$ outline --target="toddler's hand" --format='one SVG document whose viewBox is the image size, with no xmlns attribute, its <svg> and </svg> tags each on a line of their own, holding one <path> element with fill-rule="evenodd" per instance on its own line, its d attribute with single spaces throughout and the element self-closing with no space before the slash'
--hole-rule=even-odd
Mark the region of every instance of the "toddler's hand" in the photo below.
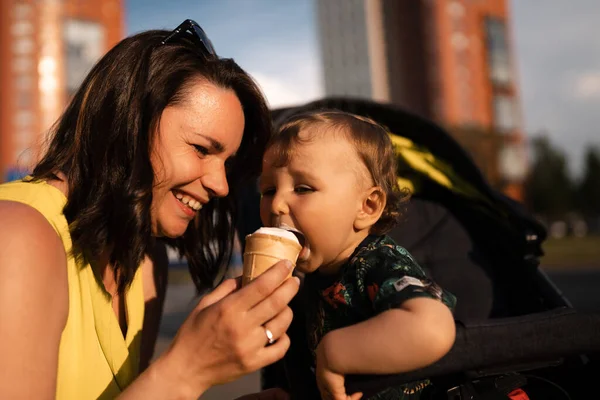
<svg viewBox="0 0 600 400">
<path fill-rule="evenodd" d="M 345 378 L 343 374 L 340 374 L 330 369 L 323 348 L 323 342 L 321 342 L 318 347 L 316 353 L 317 358 L 316 363 L 316 377 L 318 388 L 320 392 L 322 400 L 358 400 L 362 397 L 362 393 L 355 393 L 351 395 L 346 395 L 345 384 Z"/>
</svg>

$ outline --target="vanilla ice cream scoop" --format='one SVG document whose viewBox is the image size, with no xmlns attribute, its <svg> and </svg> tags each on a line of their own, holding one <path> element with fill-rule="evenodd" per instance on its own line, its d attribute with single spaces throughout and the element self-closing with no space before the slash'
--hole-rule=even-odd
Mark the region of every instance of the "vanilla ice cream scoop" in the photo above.
<svg viewBox="0 0 600 400">
<path fill-rule="evenodd" d="M 295 234 L 285 229 L 269 227 L 262 227 L 251 234 L 246 236 L 246 241 L 243 257 L 243 269 L 242 284 L 246 285 L 261 274 L 278 262 L 285 259 L 289 260 L 295 267 L 302 246 Z M 293 274 L 291 270 L 288 278 Z"/>
<path fill-rule="evenodd" d="M 296 235 L 288 230 L 282 228 L 272 227 L 261 227 L 252 234 L 263 234 L 276 236 L 288 239 L 294 241 L 300 245 L 300 243 Z"/>
</svg>

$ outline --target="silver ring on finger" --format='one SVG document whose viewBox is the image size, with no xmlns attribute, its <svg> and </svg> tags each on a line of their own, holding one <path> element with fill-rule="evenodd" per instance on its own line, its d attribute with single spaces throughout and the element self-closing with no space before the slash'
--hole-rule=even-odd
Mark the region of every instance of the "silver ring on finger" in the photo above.
<svg viewBox="0 0 600 400">
<path fill-rule="evenodd" d="M 266 336 L 268 341 L 268 345 L 275 343 L 276 339 L 275 339 L 273 334 L 271 330 L 270 330 L 265 326 L 263 326 L 265 333 Z"/>
</svg>

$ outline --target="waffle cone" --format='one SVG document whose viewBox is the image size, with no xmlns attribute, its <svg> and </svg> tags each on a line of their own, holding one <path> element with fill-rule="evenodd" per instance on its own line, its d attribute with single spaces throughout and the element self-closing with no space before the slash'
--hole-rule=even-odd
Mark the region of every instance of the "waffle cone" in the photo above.
<svg viewBox="0 0 600 400">
<path fill-rule="evenodd" d="M 261 233 L 257 233 L 246 236 L 245 249 L 243 256 L 243 272 L 242 283 L 244 286 L 278 262 L 286 259 L 292 262 L 292 265 L 295 267 L 298 256 L 303 247 L 299 244 L 287 238 Z M 293 270 L 292 270 L 287 278 L 291 277 Z"/>
</svg>

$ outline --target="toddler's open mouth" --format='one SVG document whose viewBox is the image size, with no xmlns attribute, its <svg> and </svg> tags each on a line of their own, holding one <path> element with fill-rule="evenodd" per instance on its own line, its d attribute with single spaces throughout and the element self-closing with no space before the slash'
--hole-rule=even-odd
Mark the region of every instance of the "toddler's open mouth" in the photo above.
<svg viewBox="0 0 600 400">
<path fill-rule="evenodd" d="M 306 239 L 304 234 L 296 228 L 289 226 L 285 224 L 279 224 L 278 228 L 284 229 L 294 234 L 297 238 L 302 248 L 301 252 L 299 253 L 298 260 L 300 262 L 305 261 L 309 258 L 310 254 L 310 248 L 309 244 Z"/>
</svg>

